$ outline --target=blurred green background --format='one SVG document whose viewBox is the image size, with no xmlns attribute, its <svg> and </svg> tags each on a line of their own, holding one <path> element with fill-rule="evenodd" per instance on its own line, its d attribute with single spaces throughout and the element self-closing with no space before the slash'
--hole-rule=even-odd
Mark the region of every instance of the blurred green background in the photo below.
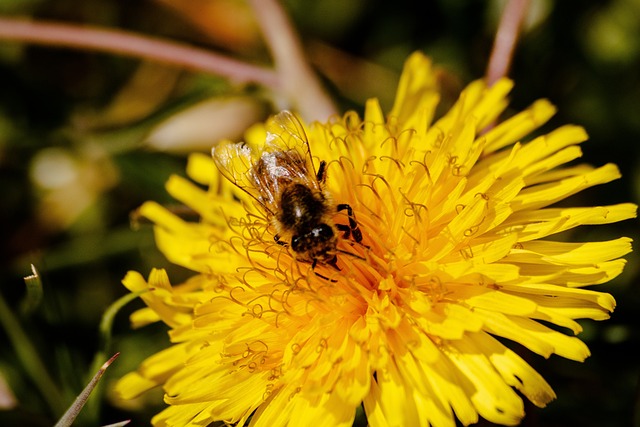
<svg viewBox="0 0 640 427">
<path fill-rule="evenodd" d="M 218 77 L 107 54 L 12 43 L 0 40 L 0 292 L 42 360 L 65 404 L 70 403 L 91 376 L 92 359 L 105 346 L 98 332 L 103 311 L 126 292 L 120 281 L 131 268 L 147 275 L 151 267 L 166 267 L 174 284 L 190 273 L 169 264 L 154 246 L 151 226 L 130 221 L 132 212 L 147 199 L 173 205 L 163 186 L 170 173 L 184 175 L 185 152 L 206 151 L 220 137 L 238 138 L 245 127 L 272 112 L 270 93 L 257 85 L 233 85 Z M 511 109 L 522 109 L 538 98 L 549 98 L 560 110 L 546 129 L 566 123 L 582 124 L 592 137 L 583 145 L 584 161 L 598 165 L 613 161 L 621 167 L 623 179 L 573 197 L 573 205 L 597 205 L 639 201 L 640 189 L 640 0 L 538 0 L 533 3 L 514 60 L 511 76 L 516 80 Z M 404 59 L 415 49 L 427 53 L 442 69 L 446 94 L 452 97 L 468 82 L 484 74 L 503 1 L 444 0 L 426 2 L 370 0 L 288 0 L 283 3 L 294 21 L 310 59 L 341 108 L 361 111 L 365 98 L 377 96 L 388 111 Z M 625 274 L 598 289 L 613 294 L 619 305 L 608 322 L 585 321 L 582 336 L 593 354 L 584 364 L 553 357 L 548 361 L 526 351 L 521 352 L 555 389 L 559 398 L 542 411 L 528 404 L 524 426 L 639 426 L 639 329 L 638 254 L 630 254 Z M 247 5 L 239 0 L 0 0 L 0 16 L 26 17 L 119 28 L 189 43 L 256 64 L 269 65 L 269 56 Z M 105 388 L 77 425 L 103 425 L 131 418 L 133 425 L 147 425 L 151 415 L 159 410 L 160 393 L 123 406 L 113 401 L 108 385 L 168 342 L 162 325 L 131 332 L 127 315 L 142 305 L 136 300 L 115 315 L 110 351 L 123 353 L 103 378 Z M 0 333 L 0 396 L 8 386 L 18 405 L 0 412 L 1 426 L 49 426 L 55 421 L 51 401 L 24 370 L 29 361 L 11 345 L 4 323 Z M 578 241 L 612 239 L 623 235 L 638 239 L 636 220 L 578 230 L 570 237 Z M 30 274 L 33 263 L 41 275 L 44 297 L 40 304 L 30 308 L 23 278 Z M 187 111 L 180 122 L 174 114 Z"/>
</svg>

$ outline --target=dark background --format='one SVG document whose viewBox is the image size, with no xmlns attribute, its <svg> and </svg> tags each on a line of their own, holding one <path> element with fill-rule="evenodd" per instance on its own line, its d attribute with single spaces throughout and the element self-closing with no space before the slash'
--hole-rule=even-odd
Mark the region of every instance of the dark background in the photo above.
<svg viewBox="0 0 640 427">
<path fill-rule="evenodd" d="M 130 214 L 145 200 L 174 203 L 163 189 L 170 173 L 184 175 L 185 155 L 173 149 L 155 149 L 144 142 L 147 135 L 173 113 L 207 97 L 247 95 L 263 105 L 269 94 L 255 85 L 237 86 L 211 75 L 172 70 L 163 80 L 167 90 L 162 98 L 155 89 L 132 94 L 125 86 L 140 64 L 138 60 L 105 54 L 16 44 L 0 40 L 0 291 L 69 403 L 85 384 L 93 357 L 103 344 L 97 331 L 104 309 L 126 293 L 120 281 L 131 268 L 146 276 L 152 267 L 167 267 L 175 284 L 189 273 L 169 265 L 155 247 L 150 226 L 131 227 Z M 588 206 L 638 201 L 640 131 L 640 4 L 635 0 L 536 1 L 516 51 L 510 76 L 516 81 L 511 108 L 518 111 L 539 98 L 549 98 L 560 110 L 545 129 L 570 122 L 585 126 L 591 139 L 583 144 L 584 161 L 597 165 L 615 161 L 623 172 L 623 179 L 573 197 L 571 204 Z M 342 109 L 362 111 L 364 99 L 378 95 L 386 111 L 390 108 L 402 63 L 409 53 L 420 49 L 442 67 L 446 92 L 453 96 L 468 82 L 484 75 L 502 2 L 450 0 L 415 2 L 404 0 L 287 0 L 286 4 L 312 61 Z M 554 357 L 547 361 L 525 350 L 526 359 L 552 384 L 559 398 L 543 410 L 528 406 L 524 426 L 640 426 L 638 407 L 638 309 L 638 256 L 630 253 L 624 274 L 597 289 L 613 294 L 619 305 L 607 322 L 584 321 L 582 337 L 593 353 L 583 364 Z M 269 56 L 255 28 L 221 9 L 206 13 L 185 10 L 186 5 L 204 5 L 206 1 L 100 0 L 0 0 L 0 16 L 22 16 L 119 28 L 190 43 L 254 63 L 269 64 Z M 133 334 L 128 327 L 128 314 L 141 304 L 133 301 L 115 316 L 112 350 L 125 352 L 103 379 L 107 387 L 94 408 L 80 424 L 97 425 L 133 418 L 133 425 L 145 425 L 159 407 L 134 401 L 129 408 L 116 407 L 108 390 L 111 382 L 136 366 L 136 362 L 167 344 L 162 326 L 152 326 Z M 25 374 L 24 359 L 9 343 L 6 324 L 0 326 L 0 370 L 20 404 L 14 409 L 0 412 L 0 425 L 46 426 L 55 420 L 38 386 Z M 576 242 L 638 236 L 636 220 L 599 227 L 585 227 L 570 235 Z M 44 289 L 44 301 L 31 312 L 21 306 L 26 297 L 23 277 L 31 274 L 31 262 L 39 269 Z M 116 94 L 124 93 L 147 106 L 135 113 L 122 106 L 116 119 L 110 114 Z M 76 191 L 82 196 L 60 201 L 60 194 Z M 218 3 L 242 8 L 242 1 L 210 1 Z M 220 22 L 230 23 L 230 30 L 221 29 Z M 160 402 L 159 394 L 145 400 Z"/>
</svg>

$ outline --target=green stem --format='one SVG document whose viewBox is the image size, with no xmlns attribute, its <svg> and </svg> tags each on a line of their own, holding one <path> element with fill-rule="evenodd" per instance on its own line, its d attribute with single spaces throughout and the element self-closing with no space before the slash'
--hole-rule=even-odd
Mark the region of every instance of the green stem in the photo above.
<svg viewBox="0 0 640 427">
<path fill-rule="evenodd" d="M 121 297 L 110 305 L 103 314 L 100 324 L 99 329 L 100 344 L 99 349 L 95 356 L 89 372 L 92 373 L 99 371 L 106 357 L 111 351 L 111 333 L 114 319 L 116 315 L 124 306 L 138 297 L 142 292 L 128 293 Z M 98 413 L 100 404 L 102 400 L 103 387 L 99 386 L 93 392 L 93 396 L 86 404 L 83 414 L 85 420 L 97 420 L 99 415 Z"/>
<path fill-rule="evenodd" d="M 119 353 L 117 353 L 100 367 L 96 373 L 66 412 L 64 414 L 55 425 L 55 427 L 70 427 L 80 413 L 92 392 L 97 386 L 99 381 L 108 367 L 112 364 L 114 360 L 118 357 Z"/>
<path fill-rule="evenodd" d="M 28 375 L 38 388 L 53 414 L 56 418 L 62 415 L 66 411 L 67 404 L 60 391 L 46 369 L 39 356 L 39 353 L 31 342 L 12 311 L 11 311 L 0 293 L 0 323 L 5 329 L 11 343 Z"/>
</svg>

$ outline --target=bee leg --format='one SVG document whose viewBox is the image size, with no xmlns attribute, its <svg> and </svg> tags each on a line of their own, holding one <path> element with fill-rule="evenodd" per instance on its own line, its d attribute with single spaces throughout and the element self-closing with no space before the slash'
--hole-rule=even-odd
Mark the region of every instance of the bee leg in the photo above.
<svg viewBox="0 0 640 427">
<path fill-rule="evenodd" d="M 331 266 L 337 270 L 337 271 L 341 271 L 337 264 L 337 256 L 334 256 L 327 264 Z"/>
<path fill-rule="evenodd" d="M 336 270 L 341 271 L 341 270 L 337 265 L 337 256 L 334 256 L 331 260 L 327 262 L 327 265 L 329 265 L 335 268 Z M 313 259 L 311 268 L 312 268 L 313 271 L 317 265 L 318 261 L 317 259 Z"/>
<path fill-rule="evenodd" d="M 345 239 L 349 238 L 349 237 L 351 233 L 351 227 L 347 225 L 343 224 L 335 224 L 339 231 L 343 232 L 343 233 L 342 237 Z"/>
<path fill-rule="evenodd" d="M 346 204 L 337 204 L 337 210 L 338 212 L 346 210 L 347 212 L 349 223 L 348 227 L 352 237 L 357 243 L 361 242 L 363 237 L 360 229 L 356 220 L 355 221 L 355 216 L 353 210 L 350 205 Z"/>
<path fill-rule="evenodd" d="M 287 242 L 284 241 L 280 239 L 280 237 L 276 234 L 274 237 L 274 241 L 278 244 L 282 246 L 286 246 L 288 245 Z"/>
<path fill-rule="evenodd" d="M 318 171 L 316 175 L 317 180 L 320 184 L 324 184 L 326 179 L 326 161 L 322 160 L 319 165 Z"/>
<path fill-rule="evenodd" d="M 314 274 L 322 279 L 332 282 L 337 282 L 337 280 L 333 279 L 329 279 L 329 278 L 316 272 L 315 272 L 315 268 L 317 264 L 318 260 L 314 259 L 312 262 L 311 270 L 312 269 L 313 271 L 314 269 Z M 337 257 L 335 257 L 327 264 L 334 267 L 338 270 L 340 270 L 336 263 L 337 261 Z"/>
</svg>

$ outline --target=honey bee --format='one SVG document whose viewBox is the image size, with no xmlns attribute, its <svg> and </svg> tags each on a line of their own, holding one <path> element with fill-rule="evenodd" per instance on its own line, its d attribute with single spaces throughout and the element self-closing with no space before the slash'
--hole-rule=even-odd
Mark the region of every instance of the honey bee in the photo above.
<svg viewBox="0 0 640 427">
<path fill-rule="evenodd" d="M 252 148 L 244 143 L 221 143 L 212 150 L 214 162 L 223 176 L 258 202 L 276 232 L 274 239 L 276 243 L 289 247 L 295 254 L 297 260 L 312 263 L 312 269 L 318 263 L 336 266 L 338 252 L 348 253 L 337 248 L 340 232 L 343 238 L 351 238 L 358 243 L 362 241 L 362 234 L 355 219 L 354 210 L 347 204 L 334 204 L 330 195 L 325 189 L 327 173 L 326 162 L 321 160 L 316 171 L 304 128 L 292 113 L 284 110 L 267 122 L 267 135 L 265 143 L 260 148 Z M 333 222 L 333 214 L 346 210 L 349 225 Z"/>
</svg>

